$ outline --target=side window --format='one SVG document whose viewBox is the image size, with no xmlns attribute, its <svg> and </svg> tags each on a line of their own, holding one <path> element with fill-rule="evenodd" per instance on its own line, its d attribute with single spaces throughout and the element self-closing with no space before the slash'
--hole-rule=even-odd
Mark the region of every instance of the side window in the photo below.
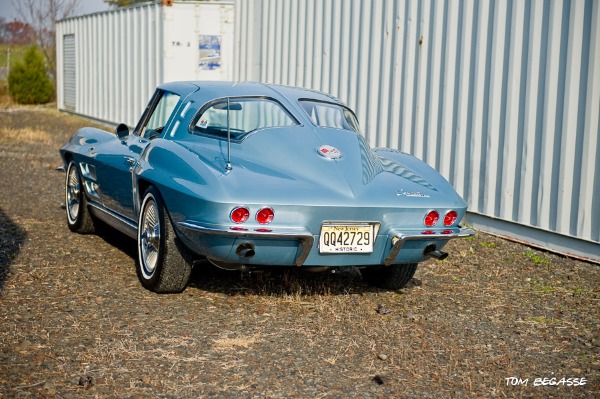
<svg viewBox="0 0 600 399">
<path fill-rule="evenodd" d="M 144 138 L 151 139 L 158 137 L 162 134 L 164 128 L 175 108 L 179 100 L 180 96 L 176 94 L 167 92 L 162 92 L 158 101 L 154 102 L 156 105 L 147 118 L 147 122 L 139 130 L 139 135 Z"/>
<path fill-rule="evenodd" d="M 237 140 L 250 133 L 260 129 L 293 126 L 299 124 L 281 104 L 273 100 L 265 98 L 230 98 L 228 103 L 227 99 L 220 100 L 211 104 L 210 106 L 202 110 L 194 127 L 193 133 L 216 136 L 226 138 L 228 130 L 228 124 L 232 139 Z"/>
</svg>

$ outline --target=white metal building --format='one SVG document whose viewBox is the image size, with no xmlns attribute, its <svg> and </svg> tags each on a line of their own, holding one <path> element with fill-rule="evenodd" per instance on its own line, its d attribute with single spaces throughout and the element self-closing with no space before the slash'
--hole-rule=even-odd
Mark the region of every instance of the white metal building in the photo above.
<svg viewBox="0 0 600 399">
<path fill-rule="evenodd" d="M 234 78 L 303 86 L 332 93 L 354 108 L 371 145 L 398 148 L 422 159 L 441 172 L 470 204 L 468 222 L 476 227 L 566 253 L 600 261 L 600 154 L 599 127 L 600 101 L 600 2 L 592 0 L 479 1 L 475 0 L 237 0 L 236 5 L 236 45 Z"/>
<path fill-rule="evenodd" d="M 600 262 L 600 26 L 600 2 L 592 0 L 473 1 L 469 0 L 235 0 L 235 24 L 231 5 L 209 4 L 150 5 L 64 20 L 58 24 L 58 107 L 106 121 L 134 123 L 156 85 L 162 81 L 209 78 L 259 81 L 309 87 L 334 94 L 355 109 L 370 145 L 396 148 L 414 154 L 441 172 L 469 203 L 468 223 L 480 229 L 520 239 L 539 246 Z M 222 64 L 218 76 L 197 68 L 200 35 L 220 36 Z"/>
<path fill-rule="evenodd" d="M 169 81 L 184 80 L 231 80 L 233 68 L 234 8 L 230 2 L 173 2 L 173 6 L 151 3 L 66 19 L 57 23 L 57 100 L 58 108 L 103 121 L 114 123 L 122 122 L 134 126 L 158 84 Z"/>
</svg>

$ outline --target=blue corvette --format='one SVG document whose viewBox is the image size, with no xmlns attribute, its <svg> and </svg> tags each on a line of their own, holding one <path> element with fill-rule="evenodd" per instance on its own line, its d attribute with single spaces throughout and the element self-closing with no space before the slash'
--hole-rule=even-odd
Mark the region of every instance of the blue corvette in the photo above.
<svg viewBox="0 0 600 399">
<path fill-rule="evenodd" d="M 133 132 L 123 124 L 116 127 L 116 134 L 93 128 L 81 128 L 60 150 L 66 173 L 65 195 L 68 228 L 77 233 L 92 233 L 98 219 L 137 240 L 138 252 L 137 273 L 143 286 L 155 292 L 182 292 L 186 286 L 195 259 L 206 259 L 221 268 L 247 270 L 276 266 L 300 267 L 316 271 L 342 267 L 358 267 L 367 283 L 384 288 L 400 289 L 413 277 L 418 263 L 432 257 L 442 259 L 448 255 L 442 250 L 450 239 L 474 235 L 473 231 L 459 225 L 467 206 L 445 179 L 428 165 L 408 154 L 388 149 L 371 149 L 362 135 L 355 114 L 337 99 L 323 93 L 297 88 L 256 83 L 206 82 L 177 82 L 159 85 Z"/>
</svg>

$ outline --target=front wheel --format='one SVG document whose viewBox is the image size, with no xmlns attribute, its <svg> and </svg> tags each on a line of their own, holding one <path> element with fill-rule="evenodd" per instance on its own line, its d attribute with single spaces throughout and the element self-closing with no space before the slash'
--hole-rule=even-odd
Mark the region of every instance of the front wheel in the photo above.
<svg viewBox="0 0 600 399">
<path fill-rule="evenodd" d="M 87 200 L 83 188 L 82 180 L 75 161 L 70 161 L 67 170 L 65 185 L 65 204 L 68 227 L 71 231 L 79 233 L 93 233 L 95 229 L 92 217 L 87 208 Z"/>
<path fill-rule="evenodd" d="M 137 274 L 143 286 L 152 291 L 159 293 L 172 293 L 181 292 L 185 289 L 191 273 L 192 265 L 191 258 L 187 255 L 187 250 L 179 240 L 174 231 L 169 217 L 164 206 L 161 196 L 155 188 L 151 187 L 145 193 L 140 212 L 138 224 L 138 253 Z"/>
<path fill-rule="evenodd" d="M 399 264 L 387 266 L 369 266 L 360 270 L 363 278 L 368 284 L 381 288 L 395 290 L 403 288 L 413 277 L 419 264 L 415 263 L 409 264 Z"/>
</svg>

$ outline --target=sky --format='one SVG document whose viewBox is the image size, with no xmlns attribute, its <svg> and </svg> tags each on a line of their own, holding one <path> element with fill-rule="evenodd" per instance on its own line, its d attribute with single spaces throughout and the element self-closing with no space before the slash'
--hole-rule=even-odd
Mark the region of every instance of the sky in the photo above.
<svg viewBox="0 0 600 399">
<path fill-rule="evenodd" d="M 80 15 L 87 14 L 95 12 L 108 10 L 109 6 L 102 0 L 80 0 L 79 6 L 75 15 Z M 0 0 L 0 17 L 2 17 L 7 21 L 11 21 L 19 17 L 14 10 L 13 1 L 20 1 L 18 0 Z"/>
</svg>

